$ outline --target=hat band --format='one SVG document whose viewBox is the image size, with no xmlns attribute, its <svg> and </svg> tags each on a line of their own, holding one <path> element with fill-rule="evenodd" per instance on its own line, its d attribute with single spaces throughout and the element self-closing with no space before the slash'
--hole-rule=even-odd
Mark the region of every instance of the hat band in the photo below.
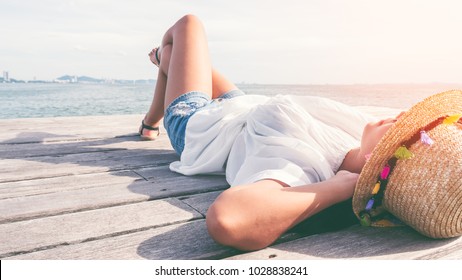
<svg viewBox="0 0 462 280">
<path fill-rule="evenodd" d="M 435 120 L 426 126 L 418 130 L 410 139 L 403 141 L 390 159 L 389 159 L 378 177 L 377 182 L 372 189 L 371 196 L 366 204 L 365 208 L 359 213 L 360 223 L 364 226 L 368 226 L 372 225 L 377 226 L 400 226 L 404 224 L 384 209 L 382 205 L 384 195 L 388 182 L 388 180 L 393 171 L 398 160 L 402 160 L 411 159 L 414 155 L 408 148 L 420 140 L 424 145 L 432 146 L 433 140 L 428 136 L 427 132 L 432 130 L 441 124 L 451 125 L 452 124 L 462 124 L 462 114 L 459 115 L 444 116 Z"/>
</svg>

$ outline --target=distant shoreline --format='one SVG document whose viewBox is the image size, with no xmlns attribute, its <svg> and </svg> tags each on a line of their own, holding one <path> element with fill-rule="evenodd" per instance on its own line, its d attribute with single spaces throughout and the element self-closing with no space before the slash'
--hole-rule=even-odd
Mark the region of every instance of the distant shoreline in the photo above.
<svg viewBox="0 0 462 280">
<path fill-rule="evenodd" d="M 43 83 L 47 84 L 52 83 L 65 84 L 69 83 L 84 84 L 155 84 L 157 80 L 153 79 L 100 79 L 87 76 L 65 75 L 52 80 L 19 80 L 11 78 L 0 77 L 0 83 L 16 84 L 27 84 L 31 83 L 32 84 L 37 83 L 43 84 Z"/>
</svg>

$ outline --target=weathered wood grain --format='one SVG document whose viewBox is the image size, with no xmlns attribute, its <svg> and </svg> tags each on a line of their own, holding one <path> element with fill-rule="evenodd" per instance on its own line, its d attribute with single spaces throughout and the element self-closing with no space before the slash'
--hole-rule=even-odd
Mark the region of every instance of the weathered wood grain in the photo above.
<svg viewBox="0 0 462 280">
<path fill-rule="evenodd" d="M 167 137 L 166 136 L 162 136 L 154 142 L 148 141 L 140 141 L 138 136 L 122 136 L 120 137 L 93 139 L 61 141 L 15 144 L 0 144 L 0 159 L 12 159 L 17 158 L 21 159 L 45 156 L 55 156 L 71 154 L 82 154 L 96 152 L 107 152 L 119 150 L 139 150 L 147 151 L 151 150 L 162 151 L 173 153 L 171 146 Z"/>
<path fill-rule="evenodd" d="M 142 167 L 166 165 L 175 160 L 178 160 L 178 156 L 170 151 L 160 150 L 114 150 L 110 151 L 76 154 L 68 154 L 56 156 L 44 156 L 22 159 L 8 159 L 0 160 L 0 182 L 12 182 L 22 180 L 28 180 L 80 174 L 96 173 L 131 169 Z"/>
<path fill-rule="evenodd" d="M 104 260 L 109 259 L 113 260 L 138 259 L 160 259 L 165 260 L 172 259 L 176 260 L 181 259 L 191 260 L 192 259 L 214 259 L 232 255 L 239 253 L 236 250 L 216 244 L 208 235 L 204 219 L 190 222 L 161 227 L 134 233 L 126 234 L 114 237 L 63 246 L 31 253 L 18 255 L 2 259 L 91 259 Z"/>
<path fill-rule="evenodd" d="M 49 248 L 67 244 L 79 243 L 89 240 L 108 238 L 119 235 L 177 223 L 203 217 L 190 207 L 175 198 L 168 199 L 159 200 L 106 208 L 37 219 L 0 225 L 0 257 Z"/>
<path fill-rule="evenodd" d="M 0 143 L 29 143 L 51 141 L 59 141 L 108 138 L 124 135 L 132 135 L 136 133 L 144 115 L 119 115 L 117 116 L 90 116 L 68 117 L 44 118 L 14 119 L 0 120 Z"/>
<path fill-rule="evenodd" d="M 69 176 L 0 184 L 0 195 L 7 198 L 0 200 L 0 223 L 22 220 L 58 214 L 106 207 L 168 197 L 185 195 L 220 190 L 229 187 L 223 177 L 214 176 L 196 176 L 192 177 L 180 176 L 170 171 L 167 166 L 155 168 L 157 176 L 148 181 L 144 180 L 134 172 L 122 172 L 95 174 Z M 17 190 L 10 193 L 10 190 Z"/>
<path fill-rule="evenodd" d="M 129 186 L 138 180 L 147 181 L 135 172 L 131 171 L 121 171 L 119 172 L 107 172 L 55 177 L 32 180 L 27 180 L 3 183 L 0 183 L 0 199 L 31 196 L 54 193 L 61 193 L 76 190 L 87 190 L 92 188 L 105 187 L 110 186 L 114 187 L 118 185 Z"/>
<path fill-rule="evenodd" d="M 458 238 L 445 240 L 438 240 L 430 239 L 419 234 L 413 230 L 407 227 L 399 228 L 377 228 L 353 226 L 347 229 L 335 232 L 320 234 L 302 238 L 288 242 L 275 245 L 260 251 L 244 254 L 229 258 L 233 259 L 337 259 L 446 259 L 460 259 L 462 250 L 462 238 Z"/>
<path fill-rule="evenodd" d="M 204 175 L 186 176 L 172 172 L 165 166 L 158 167 L 153 167 L 134 169 L 135 172 L 141 176 L 157 185 L 162 184 L 163 191 L 168 192 L 174 191 L 176 195 L 180 195 L 182 190 L 184 194 L 193 192 L 194 193 L 210 191 L 221 190 L 228 188 L 229 186 L 224 177 L 225 176 Z"/>
<path fill-rule="evenodd" d="M 208 209 L 222 191 L 218 191 L 214 192 L 209 192 L 202 194 L 193 195 L 181 197 L 179 197 L 180 200 L 188 205 L 200 213 L 205 217 Z"/>
</svg>

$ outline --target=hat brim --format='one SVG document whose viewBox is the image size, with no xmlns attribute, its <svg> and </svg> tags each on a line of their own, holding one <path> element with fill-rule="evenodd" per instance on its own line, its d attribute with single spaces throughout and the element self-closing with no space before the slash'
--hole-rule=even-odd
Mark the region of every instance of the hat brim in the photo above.
<svg viewBox="0 0 462 280">
<path fill-rule="evenodd" d="M 403 114 L 382 138 L 374 149 L 371 156 L 366 163 L 361 172 L 356 186 L 353 198 L 353 210 L 358 218 L 361 211 L 364 210 L 367 203 L 371 196 L 371 193 L 377 180 L 378 176 L 385 165 L 402 143 L 414 135 L 419 132 L 420 128 L 424 127 L 436 119 L 450 115 L 460 114 L 462 111 L 462 91 L 454 90 L 433 95 L 416 104 L 409 110 Z"/>
</svg>

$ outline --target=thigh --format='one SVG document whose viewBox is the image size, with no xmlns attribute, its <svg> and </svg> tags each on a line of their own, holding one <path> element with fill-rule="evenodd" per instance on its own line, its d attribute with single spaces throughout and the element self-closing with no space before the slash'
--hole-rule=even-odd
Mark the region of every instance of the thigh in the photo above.
<svg viewBox="0 0 462 280">
<path fill-rule="evenodd" d="M 185 93 L 193 91 L 197 91 L 205 93 L 212 97 L 212 70 L 206 36 L 202 24 L 196 16 L 186 16 L 181 19 L 171 28 L 172 44 L 170 60 L 167 76 L 167 81 L 165 99 L 165 109 L 176 98 Z"/>
<path fill-rule="evenodd" d="M 213 99 L 221 97 L 222 95 L 231 91 L 239 89 L 235 86 L 235 84 L 230 81 L 224 76 L 221 73 L 214 69 L 212 69 L 212 97 Z"/>
</svg>

